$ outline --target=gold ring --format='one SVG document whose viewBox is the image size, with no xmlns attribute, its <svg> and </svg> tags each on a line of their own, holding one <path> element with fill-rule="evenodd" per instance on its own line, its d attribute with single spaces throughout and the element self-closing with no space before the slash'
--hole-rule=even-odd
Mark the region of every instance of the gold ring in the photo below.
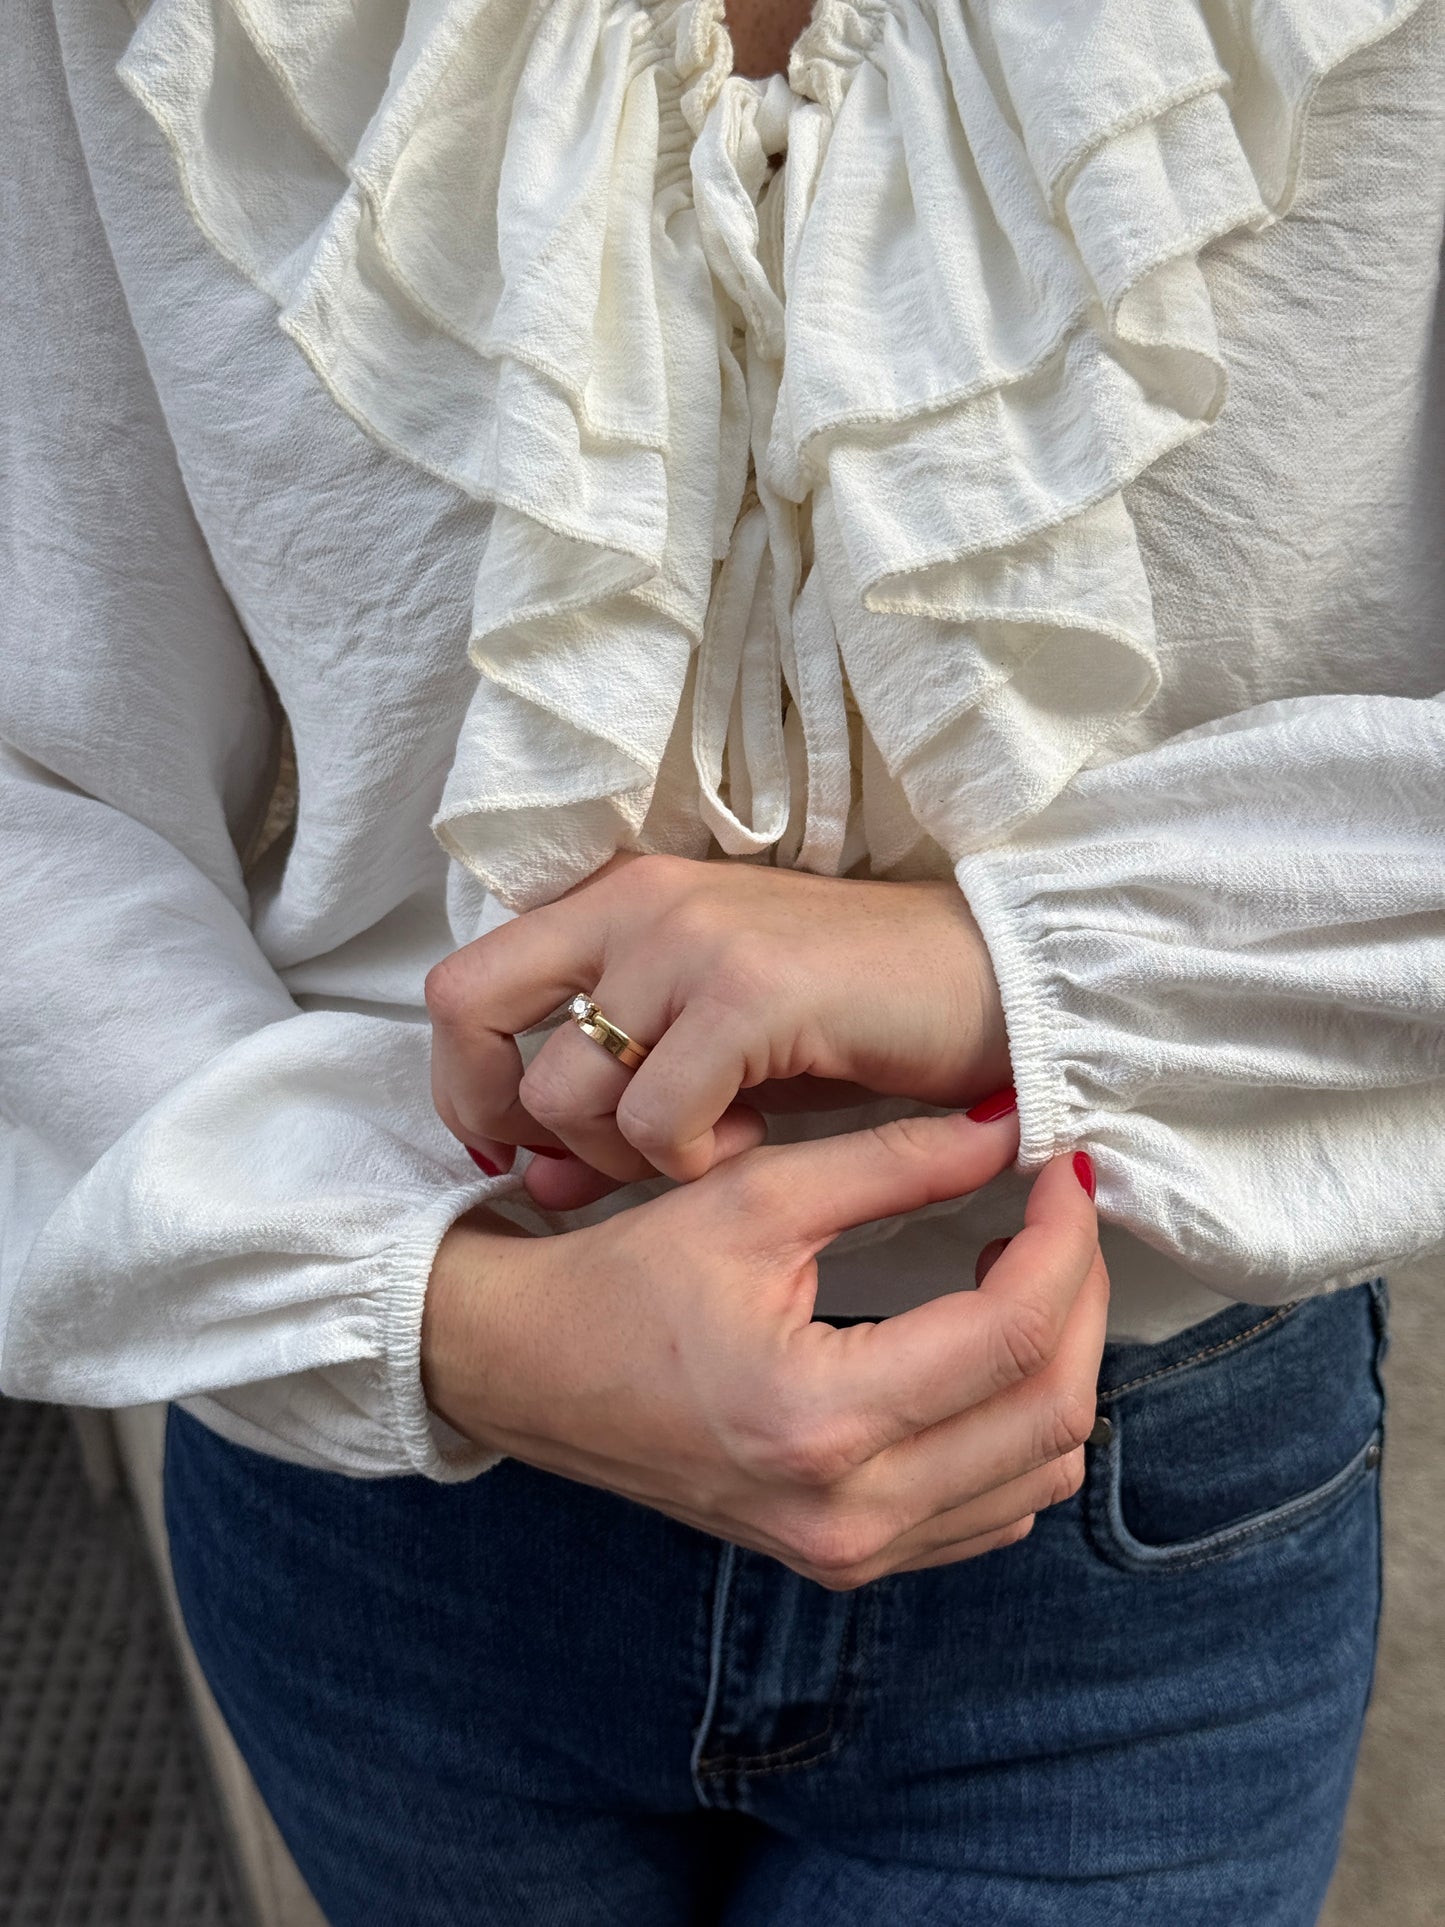
<svg viewBox="0 0 1445 1927">
<path fill-rule="evenodd" d="M 579 993 L 569 1003 L 568 1014 L 583 1032 L 614 1056 L 621 1065 L 630 1070 L 640 1065 L 649 1053 L 649 1047 L 640 1043 L 605 1017 L 595 1004 L 585 994 Z"/>
</svg>

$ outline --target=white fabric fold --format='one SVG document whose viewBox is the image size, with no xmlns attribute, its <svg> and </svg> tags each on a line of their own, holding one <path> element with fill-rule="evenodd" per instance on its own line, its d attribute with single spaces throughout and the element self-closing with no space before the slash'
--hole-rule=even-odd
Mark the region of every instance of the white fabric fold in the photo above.
<svg viewBox="0 0 1445 1927">
<path fill-rule="evenodd" d="M 261 294 L 226 268 L 183 209 L 168 148 L 114 77 L 129 18 L 80 0 L 19 12 L 0 84 L 26 187 L 0 208 L 14 272 L 0 293 L 7 545 L 0 559 L 0 864 L 8 996 L 0 1016 L 0 1323 L 11 1313 L 0 1378 L 13 1395 L 151 1399 L 185 1386 L 206 1422 L 256 1448 L 347 1472 L 465 1473 L 481 1463 L 427 1415 L 415 1363 L 423 1291 L 444 1219 L 493 1191 L 440 1130 L 428 1099 L 422 980 L 432 961 L 505 918 L 464 865 L 444 862 L 429 828 L 469 696 L 518 711 L 489 717 L 477 775 L 520 812 L 541 880 L 570 860 L 587 810 L 610 848 L 618 790 L 648 837 L 701 835 L 691 737 L 699 646 L 668 625 L 670 588 L 649 564 L 564 540 L 539 576 L 560 599 L 596 580 L 679 654 L 676 727 L 645 663 L 607 725 L 616 737 L 600 780 L 545 680 L 568 676 L 539 612 L 511 658 L 519 695 L 467 662 L 469 599 L 485 543 L 500 597 L 531 524 L 376 448 L 335 406 Z M 1205 267 L 1233 392 L 1216 426 L 1127 490 L 1157 612 L 1165 687 L 1112 762 L 1082 771 L 1038 820 L 958 868 L 985 925 L 1010 1015 L 1028 1162 L 1085 1138 L 1099 1157 L 1113 1336 L 1153 1340 L 1206 1314 L 1213 1295 L 1286 1296 L 1440 1246 L 1440 765 L 1442 554 L 1434 391 L 1445 91 L 1439 6 L 1334 79 L 1320 101 L 1296 220 L 1232 238 Z M 860 711 L 915 701 L 924 718 L 893 763 L 924 794 L 932 706 L 951 694 L 929 637 L 969 658 L 955 731 L 1014 706 L 1023 755 L 1048 745 L 1060 695 L 1045 684 L 1026 706 L 1011 641 L 1051 578 L 992 556 L 993 587 L 1019 621 L 929 630 L 933 577 L 914 583 L 916 632 L 860 606 L 827 481 L 796 503 L 747 469 L 770 446 L 781 370 L 751 349 L 732 303 L 717 300 L 705 342 L 724 438 L 698 522 L 709 582 L 754 494 L 767 520 L 791 797 L 778 860 L 899 873 L 929 856 L 928 840 Z M 866 1226 L 822 1256 L 821 1310 L 879 1317 L 957 1287 L 982 1242 L 1018 1228 L 1028 1177 L 1016 1172 L 934 1214 Z M 785 310 L 848 88 L 877 62 L 879 15 L 854 14 L 851 70 L 819 50 L 758 207 L 758 246 Z M 334 100 L 315 91 L 333 46 L 374 28 L 369 0 L 345 19 L 312 0 L 284 16 L 317 29 L 304 79 L 338 153 L 354 153 L 400 47 L 406 9 L 362 99 L 352 54 Z M 660 114 L 657 275 L 698 272 L 686 117 Z M 301 801 L 293 829 L 253 868 L 278 723 L 267 677 L 292 726 Z M 1265 183 L 1274 154 L 1242 72 L 1228 100 L 1241 146 Z M 903 1104 L 776 1120 L 782 1139 L 872 1124 Z M 718 793 L 742 822 L 755 823 L 739 737 Z M 566 613 L 578 651 L 606 638 L 585 597 Z M 593 1210 L 629 1209 L 649 1188 L 630 1186 Z M 1095 627 L 1118 604 L 1099 572 Z"/>
<path fill-rule="evenodd" d="M 1262 1303 L 1363 1280 L 1445 1250 L 1445 1197 L 1437 1175 L 1445 1114 L 1445 841 L 1440 774 L 1445 761 L 1445 701 L 1355 695 L 1276 701 L 1183 733 L 1153 748 L 1086 772 L 1010 846 L 963 859 L 957 876 L 986 938 L 1002 992 L 1019 1103 L 1022 1169 L 1037 1169 L 1053 1155 L 1086 1143 L 1097 1167 L 1101 1212 L 1224 1293 Z M 1291 840 L 1286 860 L 1261 794 L 1289 794 Z"/>
<path fill-rule="evenodd" d="M 1062 12 L 991 0 L 819 0 L 784 80 L 734 76 L 720 0 L 366 0 L 314 0 L 303 32 L 283 0 L 150 0 L 120 71 L 170 139 L 194 215 L 216 246 L 275 299 L 280 321 L 341 405 L 376 439 L 495 509 L 477 571 L 470 655 L 479 677 L 435 827 L 446 849 L 515 909 L 550 899 L 624 847 L 725 853 L 890 875 L 929 874 L 1010 834 L 1110 747 L 1159 689 L 1151 598 L 1123 488 L 1219 414 L 1228 385 L 1199 254 L 1225 234 L 1266 225 L 1289 208 L 1309 101 L 1323 74 L 1407 17 L 1418 0 L 1255 0 L 1228 16 L 1196 0 L 1091 0 Z"/>
</svg>

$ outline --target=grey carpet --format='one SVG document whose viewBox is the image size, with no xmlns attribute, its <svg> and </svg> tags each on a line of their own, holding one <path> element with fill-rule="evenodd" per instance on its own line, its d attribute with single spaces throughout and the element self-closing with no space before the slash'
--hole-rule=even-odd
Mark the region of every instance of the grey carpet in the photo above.
<svg viewBox="0 0 1445 1927">
<path fill-rule="evenodd" d="M 57 1409 L 0 1399 L 0 1921 L 7 1927 L 242 1927 L 243 1922 L 201 1753 L 168 1637 L 159 1590 L 125 1499 L 94 1501 L 66 1415 Z"/>
</svg>

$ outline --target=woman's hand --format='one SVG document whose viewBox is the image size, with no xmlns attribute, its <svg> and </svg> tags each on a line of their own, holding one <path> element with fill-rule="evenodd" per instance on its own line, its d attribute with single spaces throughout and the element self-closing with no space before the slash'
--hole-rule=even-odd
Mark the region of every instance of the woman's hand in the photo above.
<svg viewBox="0 0 1445 1927">
<path fill-rule="evenodd" d="M 652 856 L 620 858 L 552 905 L 532 911 L 452 954 L 429 974 L 426 989 L 434 1027 L 433 1091 L 442 1121 L 495 1170 L 507 1168 L 517 1144 L 556 1153 L 563 1147 L 614 1184 L 662 1173 L 692 1180 L 765 1135 L 757 1110 L 735 1102 L 746 1091 L 761 1108 L 823 1108 L 878 1093 L 954 1108 L 1009 1081 L 1001 1005 L 987 950 L 960 891 L 950 882 L 874 883 L 760 867 Z M 652 1049 L 640 1069 L 628 1071 L 571 1023 L 562 1024 L 524 1072 L 514 1035 L 542 1022 L 576 991 L 585 991 L 612 1021 Z M 566 1209 L 612 1188 L 571 1167 L 533 1163 L 527 1187 L 544 1206 Z"/>
<path fill-rule="evenodd" d="M 475 1442 L 564 1476 L 622 1494 L 708 1532 L 764 1552 L 831 1589 L 851 1588 L 887 1573 L 955 1562 L 1023 1537 L 1035 1513 L 1078 1489 L 1104 1337 L 1107 1291 L 1092 1201 L 1066 1157 L 1047 1165 L 1032 1188 L 1024 1224 L 975 1291 L 958 1291 L 879 1323 L 838 1329 L 813 1320 L 817 1251 L 845 1227 L 977 1190 L 1015 1157 L 1016 1117 L 980 1124 L 958 1117 L 906 1119 L 810 1143 L 753 1149 L 688 1185 L 582 1231 L 525 1241 L 495 1237 L 462 1221 L 443 1242 L 428 1292 L 422 1338 L 423 1372 L 430 1405 Z"/>
</svg>

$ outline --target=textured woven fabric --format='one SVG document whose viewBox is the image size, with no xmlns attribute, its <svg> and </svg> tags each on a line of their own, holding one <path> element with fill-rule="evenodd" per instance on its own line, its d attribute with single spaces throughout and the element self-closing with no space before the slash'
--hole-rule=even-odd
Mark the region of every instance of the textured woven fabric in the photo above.
<svg viewBox="0 0 1445 1927">
<path fill-rule="evenodd" d="M 421 980 L 428 965 L 508 911 L 555 890 L 621 841 L 899 874 L 958 865 L 997 964 L 1020 1084 L 1022 1171 L 958 1208 L 849 1235 L 823 1261 L 823 1310 L 886 1313 L 964 1283 L 979 1242 L 1016 1226 L 1026 1168 L 1080 1141 L 1095 1151 L 1118 1337 L 1160 1337 L 1234 1296 L 1266 1301 L 1369 1275 L 1445 1241 L 1437 1163 L 1445 1110 L 1441 408 L 1436 323 L 1445 154 L 1441 7 L 1270 0 L 1231 15 L 1192 6 L 821 8 L 786 81 L 740 82 L 708 7 L 446 5 L 289 8 L 157 0 L 144 17 L 58 0 L 57 25 L 27 9 L 3 79 L 22 172 L 5 214 L 3 800 L 4 1380 L 36 1395 L 105 1403 L 181 1396 L 243 1443 L 351 1472 L 467 1477 L 486 1463 L 428 1418 L 416 1372 L 420 1310 L 436 1241 L 486 1184 L 431 1112 Z M 277 698 L 293 729 L 300 796 L 294 831 L 243 874 L 278 756 Z M 578 724 L 603 687 L 618 704 L 606 740 Z M 800 1134 L 863 1122 L 863 1113 L 789 1123 Z"/>
<path fill-rule="evenodd" d="M 1075 11 L 962 0 L 819 0 L 784 80 L 734 76 L 720 0 L 454 0 L 436 7 L 323 0 L 300 16 L 282 0 L 151 0 L 120 69 L 173 148 L 189 204 L 210 241 L 277 303 L 280 323 L 335 398 L 377 441 L 494 509 L 477 563 L 470 650 L 481 676 L 437 819 L 445 846 L 514 909 L 550 899 L 622 846 L 779 855 L 814 869 L 934 874 L 1033 815 L 1161 686 L 1149 586 L 1122 487 L 1215 418 L 1227 376 L 1200 250 L 1227 233 L 1265 227 L 1294 201 L 1306 112 L 1322 75 L 1409 16 L 1418 0 L 1255 0 L 1224 33 L 1195 0 L 1101 0 Z M 859 714 L 852 782 L 845 677 Z"/>
</svg>

